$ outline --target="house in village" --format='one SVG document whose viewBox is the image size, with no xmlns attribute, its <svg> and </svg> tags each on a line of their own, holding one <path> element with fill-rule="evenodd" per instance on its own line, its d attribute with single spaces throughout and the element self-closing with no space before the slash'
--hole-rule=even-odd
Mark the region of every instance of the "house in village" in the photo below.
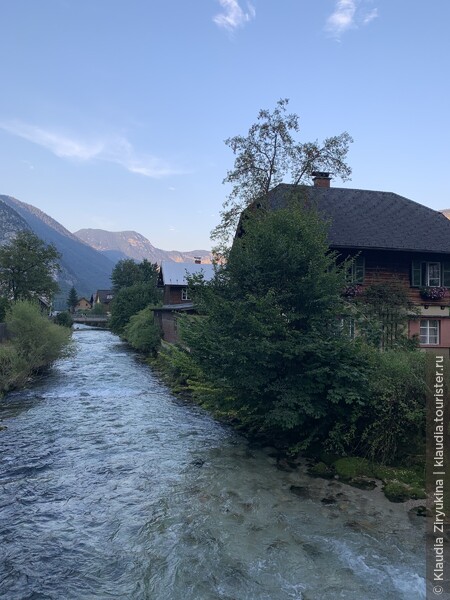
<svg viewBox="0 0 450 600">
<path fill-rule="evenodd" d="M 110 309 L 109 306 L 114 296 L 114 292 L 111 290 L 97 290 L 93 295 L 92 304 L 92 308 L 97 306 L 101 306 L 104 308 L 105 312 L 109 312 Z"/>
<path fill-rule="evenodd" d="M 328 236 L 330 248 L 336 251 L 343 257 L 356 256 L 351 276 L 354 284 L 360 284 L 362 290 L 371 283 L 396 279 L 407 288 L 410 299 L 420 313 L 409 320 L 409 337 L 417 336 L 421 348 L 439 350 L 448 356 L 450 347 L 450 220 L 440 213 L 394 193 L 386 192 L 331 187 L 329 173 L 316 173 L 313 186 L 296 187 L 282 183 L 270 191 L 264 202 L 264 209 L 273 210 L 286 207 L 296 198 L 317 209 L 330 224 Z M 254 208 L 261 208 L 261 203 L 255 204 Z"/>
<path fill-rule="evenodd" d="M 164 340 L 168 342 L 174 343 L 178 341 L 177 323 L 177 315 L 182 312 L 186 312 L 191 313 L 195 312 L 194 305 L 189 295 L 188 283 L 187 278 L 193 275 L 202 274 L 205 281 L 211 280 L 214 275 L 214 269 L 212 264 L 203 264 L 197 259 L 195 263 L 175 262 L 163 261 L 161 265 L 157 285 L 163 292 L 163 306 L 154 309 L 155 322 L 159 325 Z"/>
<path fill-rule="evenodd" d="M 84 297 L 78 299 L 77 303 L 74 308 L 74 312 L 83 312 L 91 309 L 93 307 L 92 306 L 91 302 Z"/>
</svg>

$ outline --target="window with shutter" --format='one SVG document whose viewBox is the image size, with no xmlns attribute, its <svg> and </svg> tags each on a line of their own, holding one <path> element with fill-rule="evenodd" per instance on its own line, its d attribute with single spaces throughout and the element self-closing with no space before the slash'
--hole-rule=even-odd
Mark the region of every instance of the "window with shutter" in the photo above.
<svg viewBox="0 0 450 600">
<path fill-rule="evenodd" d="M 444 262 L 442 265 L 442 285 L 445 287 L 450 287 L 450 262 Z"/>
<path fill-rule="evenodd" d="M 422 275 L 421 262 L 416 260 L 412 260 L 411 279 L 411 283 L 412 287 L 420 287 L 422 284 Z"/>
</svg>

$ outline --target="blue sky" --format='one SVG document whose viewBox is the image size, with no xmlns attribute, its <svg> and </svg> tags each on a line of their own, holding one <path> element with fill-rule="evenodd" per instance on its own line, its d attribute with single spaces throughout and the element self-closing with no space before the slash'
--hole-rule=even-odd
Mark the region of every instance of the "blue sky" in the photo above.
<svg viewBox="0 0 450 600">
<path fill-rule="evenodd" d="M 85 227 L 139 231 L 159 248 L 185 250 L 210 248 L 209 232 L 218 222 L 221 206 L 229 190 L 221 183 L 234 158 L 224 141 L 227 137 L 246 133 L 261 108 L 273 109 L 279 98 L 290 98 L 289 110 L 300 115 L 300 140 L 311 141 L 348 131 L 355 139 L 348 159 L 354 173 L 350 182 L 335 181 L 331 185 L 392 191 L 436 209 L 450 208 L 449 184 L 446 177 L 449 166 L 450 119 L 448 114 L 450 37 L 448 31 L 450 4 L 446 0 L 283 0 L 75 0 L 17 0 L 0 3 L 0 84 L 0 192 L 37 206 L 72 231 Z"/>
</svg>

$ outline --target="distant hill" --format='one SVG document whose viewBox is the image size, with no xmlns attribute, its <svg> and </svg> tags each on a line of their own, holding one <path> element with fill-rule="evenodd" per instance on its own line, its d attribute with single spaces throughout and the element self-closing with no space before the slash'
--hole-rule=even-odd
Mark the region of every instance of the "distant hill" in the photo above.
<svg viewBox="0 0 450 600">
<path fill-rule="evenodd" d="M 80 296 L 90 296 L 96 289 L 109 289 L 111 285 L 110 276 L 114 264 L 108 257 L 84 243 L 59 223 L 37 208 L 33 206 L 20 201 L 10 196 L 0 195 L 0 244 L 4 243 L 13 237 L 16 232 L 25 229 L 30 229 L 40 238 L 47 243 L 53 243 L 62 256 L 60 261 L 61 271 L 58 276 L 58 280 L 61 290 L 60 295 L 66 298 L 69 288 L 74 286 Z"/>
<path fill-rule="evenodd" d="M 446 218 L 450 219 L 450 209 L 445 209 L 440 211 Z"/>
<path fill-rule="evenodd" d="M 212 256 L 210 252 L 205 250 L 194 250 L 186 252 L 175 251 L 167 251 L 154 247 L 147 238 L 134 231 L 111 232 L 99 229 L 81 229 L 74 234 L 80 239 L 115 262 L 124 258 L 131 258 L 137 261 L 141 261 L 145 259 L 159 264 L 163 261 L 184 262 L 194 262 L 194 257 L 200 257 L 205 264 L 211 262 Z"/>
</svg>

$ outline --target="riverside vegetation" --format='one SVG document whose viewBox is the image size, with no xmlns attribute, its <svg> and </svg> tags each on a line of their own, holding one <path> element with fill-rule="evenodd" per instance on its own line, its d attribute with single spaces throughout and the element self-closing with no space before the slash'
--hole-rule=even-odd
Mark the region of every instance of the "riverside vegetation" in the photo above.
<svg viewBox="0 0 450 600">
<path fill-rule="evenodd" d="M 0 396 L 7 391 L 24 386 L 31 377 L 45 370 L 56 360 L 66 355 L 70 350 L 71 333 L 69 328 L 60 326 L 53 323 L 47 317 L 41 313 L 39 306 L 31 301 L 19 300 L 12 304 L 6 315 L 5 321 L 10 338 L 7 342 L 0 344 Z"/>
<path fill-rule="evenodd" d="M 370 487 L 377 478 L 383 480 L 385 494 L 393 501 L 424 498 L 425 403 L 427 358 L 406 336 L 401 326 L 409 309 L 407 297 L 395 282 L 371 285 L 365 293 L 349 300 L 341 291 L 345 288 L 349 262 L 337 264 L 337 256 L 328 250 L 326 239 L 327 226 L 313 210 L 294 206 L 272 213 L 259 211 L 246 219 L 244 236 L 236 239 L 226 264 L 217 267 L 215 279 L 206 283 L 199 277 L 191 279 L 191 289 L 199 314 L 179 317 L 183 341 L 177 345 L 160 344 L 149 307 L 142 309 L 123 326 L 122 335 L 137 349 L 150 355 L 149 361 L 177 393 L 185 394 L 219 418 L 266 445 L 275 445 L 289 466 L 300 454 L 311 459 L 310 474 L 314 476 L 335 477 L 360 487 Z M 350 336 L 346 324 L 351 317 L 360 333 L 355 339 Z M 387 318 L 397 335 L 386 337 L 383 318 Z M 390 299 L 391 313 L 382 304 L 383 296 Z"/>
<path fill-rule="evenodd" d="M 50 299 L 57 289 L 53 274 L 57 271 L 59 255 L 54 246 L 46 244 L 30 231 L 20 231 L 12 241 L 0 248 L 0 322 L 5 322 L 9 339 L 0 345 L 0 396 L 8 391 L 25 385 L 30 378 L 50 366 L 54 361 L 63 356 L 69 351 L 71 338 L 70 329 L 54 324 L 42 312 L 37 301 L 39 297 Z"/>
<path fill-rule="evenodd" d="M 177 393 L 185 393 L 216 416 L 266 444 L 275 445 L 288 461 L 301 454 L 312 458 L 311 475 L 339 477 L 356 485 L 367 485 L 371 477 L 383 479 L 386 494 L 393 500 L 424 497 L 425 477 L 425 406 L 427 358 L 405 334 L 405 323 L 411 310 L 406 291 L 394 281 L 367 285 L 363 294 L 346 295 L 348 273 L 352 265 L 327 248 L 327 225 L 312 208 L 293 200 L 290 207 L 272 212 L 254 208 L 274 185 L 289 178 L 296 187 L 308 181 L 314 171 L 332 171 L 344 180 L 352 174 L 346 160 L 351 138 L 346 132 L 319 143 L 300 143 L 294 139 L 299 130 L 298 116 L 286 114 L 288 100 L 280 100 L 273 112 L 262 110 L 247 136 L 236 136 L 225 141 L 236 156 L 234 166 L 223 181 L 234 186 L 221 212 L 221 222 L 213 232 L 217 256 L 226 258 L 216 266 L 216 276 L 209 283 L 192 277 L 189 288 L 198 310 L 198 316 L 180 315 L 181 344 L 161 346 L 148 312 L 141 312 L 117 329 L 135 348 L 152 354 L 150 361 Z M 234 235 L 239 218 L 239 236 Z M 230 250 L 226 245 L 235 236 Z"/>
</svg>

